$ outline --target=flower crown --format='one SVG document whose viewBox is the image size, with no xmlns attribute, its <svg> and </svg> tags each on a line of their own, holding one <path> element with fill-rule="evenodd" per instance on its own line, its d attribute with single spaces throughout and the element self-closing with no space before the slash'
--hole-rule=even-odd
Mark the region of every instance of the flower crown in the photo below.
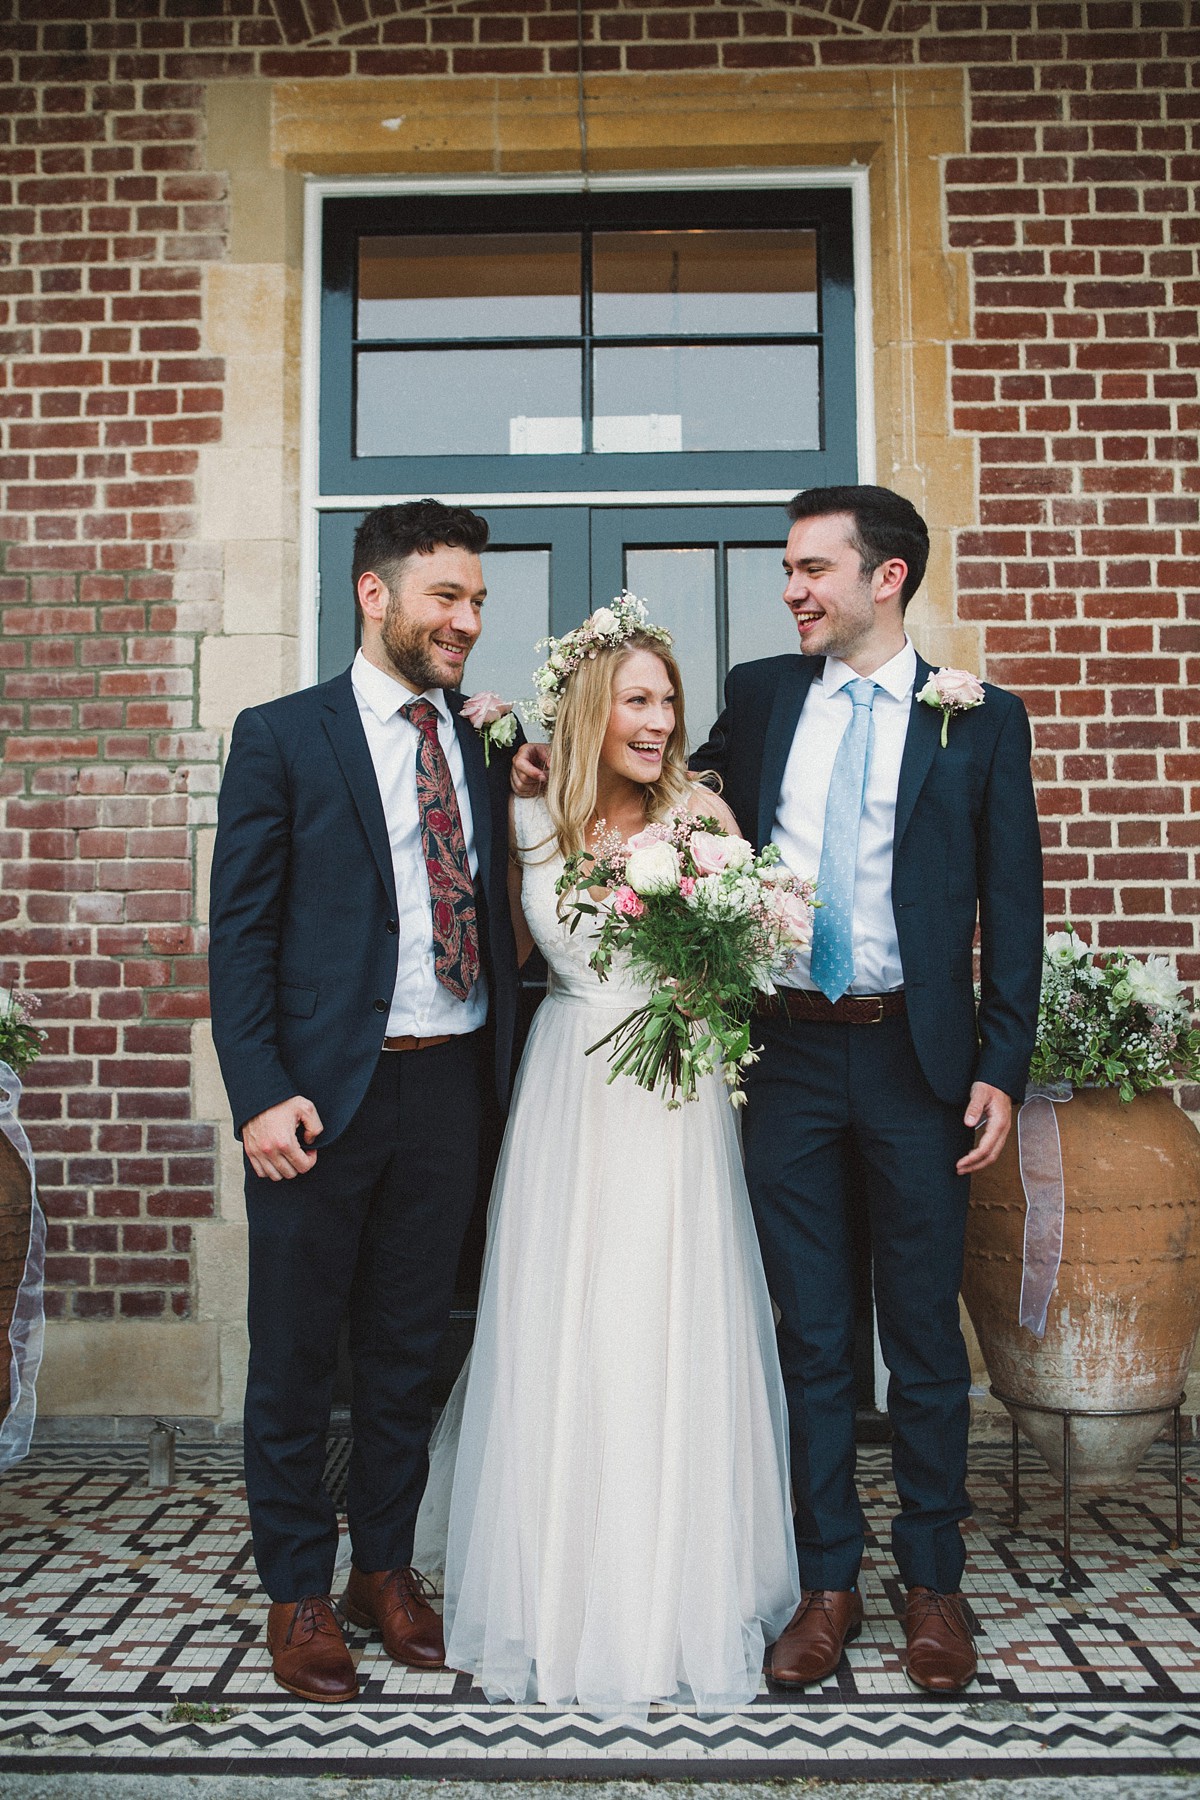
<svg viewBox="0 0 1200 1800">
<path fill-rule="evenodd" d="M 529 710 L 530 719 L 552 734 L 562 694 L 571 675 L 587 660 L 594 659 L 598 650 L 616 647 L 636 635 L 645 635 L 669 648 L 673 644 L 671 634 L 663 628 L 649 624 L 646 603 L 625 590 L 607 606 L 599 607 L 580 625 L 559 638 L 549 637 L 539 641 L 536 647 L 549 651 L 546 661 L 534 672 L 533 682 L 537 695 Z"/>
</svg>

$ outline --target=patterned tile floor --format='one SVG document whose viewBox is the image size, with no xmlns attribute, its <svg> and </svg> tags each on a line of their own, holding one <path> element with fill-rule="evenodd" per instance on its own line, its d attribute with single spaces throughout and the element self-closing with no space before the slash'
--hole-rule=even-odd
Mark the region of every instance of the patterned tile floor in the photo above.
<svg viewBox="0 0 1200 1800">
<path fill-rule="evenodd" d="M 42 1449 L 0 1482 L 0 1769 L 171 1770 L 550 1777 L 587 1774 L 758 1779 L 769 1776 L 883 1777 L 1200 1770 L 1200 1447 L 1186 1450 L 1185 1549 L 1169 1549 L 1174 1512 L 1169 1451 L 1156 1446 L 1131 1488 L 1116 1496 L 1076 1493 L 1073 1566 L 1066 1586 L 1060 1561 L 1060 1491 L 1029 1450 L 1023 1458 L 1024 1517 L 1019 1533 L 1008 1526 L 1008 1453 L 997 1445 L 974 1450 L 967 1592 L 978 1622 L 981 1677 L 966 1696 L 942 1700 L 910 1692 L 902 1673 L 901 1592 L 886 1550 L 891 1493 L 886 1449 L 864 1449 L 859 1467 L 871 1534 L 864 1582 L 868 1623 L 833 1679 L 796 1697 L 763 1691 L 745 1713 L 717 1719 L 659 1707 L 645 1724 L 599 1722 L 571 1709 L 490 1705 L 463 1675 L 413 1676 L 390 1664 L 366 1635 L 352 1630 L 363 1694 L 354 1707 L 314 1708 L 286 1699 L 272 1683 L 263 1640 L 264 1609 L 250 1555 L 238 1452 L 210 1445 L 181 1452 L 178 1484 L 168 1492 L 146 1489 L 144 1452 L 108 1447 Z M 201 1718 L 171 1716 L 182 1702 L 202 1711 Z"/>
</svg>

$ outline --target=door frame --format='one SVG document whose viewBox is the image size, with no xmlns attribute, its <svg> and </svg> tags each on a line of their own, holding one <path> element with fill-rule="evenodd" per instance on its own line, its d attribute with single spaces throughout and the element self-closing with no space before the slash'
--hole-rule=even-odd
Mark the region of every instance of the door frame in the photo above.
<svg viewBox="0 0 1200 1800">
<path fill-rule="evenodd" d="M 854 349 L 858 480 L 871 483 L 875 478 L 875 423 L 868 169 L 859 167 L 697 171 L 581 176 L 310 177 L 305 182 L 301 342 L 298 643 L 298 683 L 306 687 L 317 680 L 320 598 L 318 533 L 321 512 L 362 510 L 364 495 L 321 494 L 319 443 L 323 203 L 328 197 L 443 197 L 578 192 L 586 186 L 595 191 L 707 191 L 737 189 L 849 189 L 854 270 Z M 440 494 L 446 502 L 479 508 L 581 505 L 634 506 L 785 504 L 794 490 L 706 490 L 579 493 Z M 417 494 L 380 494 L 369 497 L 375 507 L 422 497 Z"/>
</svg>

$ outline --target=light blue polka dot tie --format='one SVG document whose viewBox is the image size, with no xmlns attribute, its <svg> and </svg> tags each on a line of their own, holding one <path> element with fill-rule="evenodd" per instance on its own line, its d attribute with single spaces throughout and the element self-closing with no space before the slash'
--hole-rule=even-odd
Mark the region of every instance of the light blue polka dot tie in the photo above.
<svg viewBox="0 0 1200 1800">
<path fill-rule="evenodd" d="M 853 713 L 840 742 L 831 775 L 825 811 L 823 843 L 817 881 L 817 898 L 821 903 L 814 914 L 810 973 L 815 986 L 831 1001 L 836 1001 L 849 989 L 855 974 L 853 948 L 853 913 L 858 841 L 873 742 L 873 703 L 878 684 L 860 677 L 845 685 L 853 703 Z"/>
</svg>

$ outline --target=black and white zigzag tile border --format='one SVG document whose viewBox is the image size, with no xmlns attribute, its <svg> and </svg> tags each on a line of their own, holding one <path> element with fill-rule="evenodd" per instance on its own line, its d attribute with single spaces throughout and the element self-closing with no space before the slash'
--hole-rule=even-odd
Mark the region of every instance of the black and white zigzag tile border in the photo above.
<svg viewBox="0 0 1200 1800">
<path fill-rule="evenodd" d="M 546 1709 L 368 1706 L 324 1710 L 273 1704 L 250 1707 L 215 1725 L 170 1723 L 163 1712 L 131 1705 L 0 1704 L 0 1768 L 23 1769 L 203 1770 L 218 1765 L 248 1773 L 302 1767 L 310 1772 L 454 1774 L 500 1778 L 605 1773 L 606 1777 L 666 1776 L 752 1779 L 767 1776 L 924 1774 L 950 1777 L 984 1773 L 1078 1773 L 1097 1768 L 1134 1773 L 1200 1770 L 1200 1717 L 1194 1708 L 1148 1703 L 1021 1704 L 959 1701 L 924 1703 L 887 1702 L 759 1706 L 733 1718 L 704 1720 L 677 1712 L 652 1715 L 644 1725 L 594 1721 L 573 1712 Z"/>
</svg>

